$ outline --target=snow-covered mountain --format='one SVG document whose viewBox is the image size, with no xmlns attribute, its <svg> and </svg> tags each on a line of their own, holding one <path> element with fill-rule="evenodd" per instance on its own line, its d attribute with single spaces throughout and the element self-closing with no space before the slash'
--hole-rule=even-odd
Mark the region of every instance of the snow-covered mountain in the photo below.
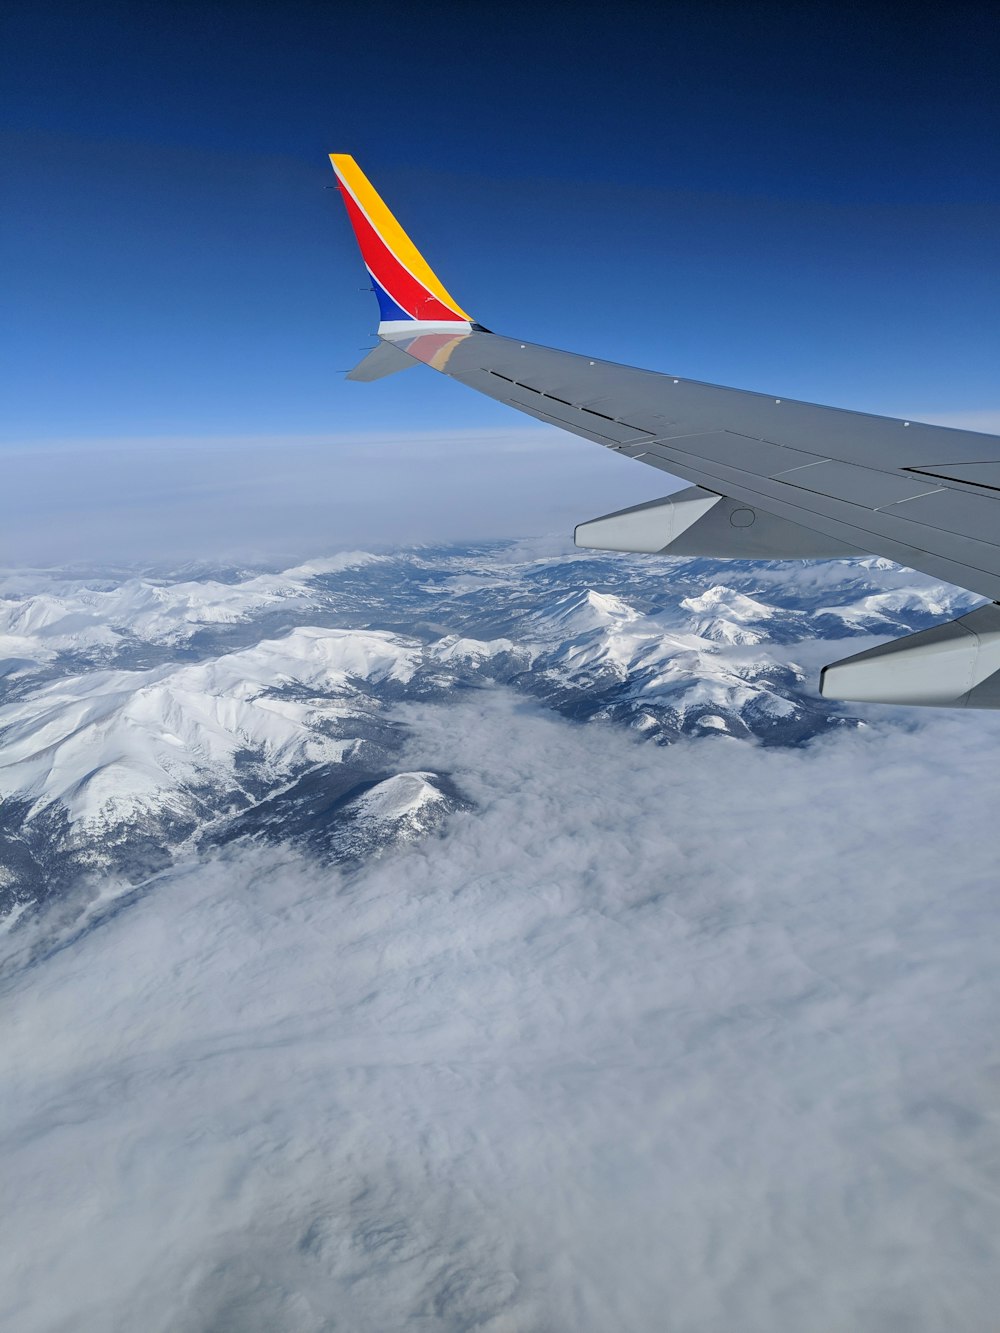
<svg viewBox="0 0 1000 1333">
<path fill-rule="evenodd" d="M 166 806 L 181 808 L 187 793 L 209 781 L 234 780 L 241 755 L 252 754 L 276 777 L 308 762 L 340 762 L 354 741 L 331 733 L 372 708 L 361 683 L 409 682 L 420 659 L 419 646 L 383 633 L 302 627 L 279 639 L 194 663 L 166 664 L 142 670 L 99 669 L 57 679 L 0 709 L 4 747 L 0 763 L 0 795 L 30 800 L 28 820 L 56 801 L 64 807 L 71 823 L 101 827 Z"/>
<path fill-rule="evenodd" d="M 298 842 L 335 859 L 362 856 L 431 831 L 467 800 L 445 773 L 399 768 L 403 731 L 393 706 L 466 688 L 509 688 L 573 718 L 626 725 L 639 737 L 665 743 L 683 736 L 753 738 L 767 744 L 798 744 L 828 729 L 859 724 L 850 710 L 819 699 L 814 690 L 818 641 L 905 632 L 961 612 L 974 598 L 879 560 L 794 565 L 535 552 L 529 543 L 339 555 L 281 571 L 207 571 L 197 574 L 85 578 L 65 572 L 13 572 L 0 579 L 0 909 L 60 893 L 80 875 L 99 870 L 134 879 L 193 851 L 243 837 Z M 827 661 L 859 645 L 830 645 Z"/>
</svg>

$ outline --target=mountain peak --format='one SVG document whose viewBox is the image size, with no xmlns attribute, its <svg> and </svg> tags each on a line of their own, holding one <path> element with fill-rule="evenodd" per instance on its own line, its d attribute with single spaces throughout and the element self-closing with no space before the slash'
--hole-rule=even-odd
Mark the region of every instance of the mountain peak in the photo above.
<svg viewBox="0 0 1000 1333">
<path fill-rule="evenodd" d="M 557 625 L 564 631 L 584 632 L 613 625 L 630 623 L 640 619 L 640 614 L 620 597 L 588 588 L 565 595 L 540 614 L 540 619 L 547 620 Z"/>
</svg>

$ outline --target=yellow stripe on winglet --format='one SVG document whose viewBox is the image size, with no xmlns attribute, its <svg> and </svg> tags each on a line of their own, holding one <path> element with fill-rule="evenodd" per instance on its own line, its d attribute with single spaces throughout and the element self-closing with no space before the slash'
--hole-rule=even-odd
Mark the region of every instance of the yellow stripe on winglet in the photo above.
<svg viewBox="0 0 1000 1333">
<path fill-rule="evenodd" d="M 471 322 L 471 318 L 448 293 L 351 155 L 330 153 L 330 160 L 337 175 L 348 187 L 389 250 L 431 294 L 461 317 Z"/>
</svg>

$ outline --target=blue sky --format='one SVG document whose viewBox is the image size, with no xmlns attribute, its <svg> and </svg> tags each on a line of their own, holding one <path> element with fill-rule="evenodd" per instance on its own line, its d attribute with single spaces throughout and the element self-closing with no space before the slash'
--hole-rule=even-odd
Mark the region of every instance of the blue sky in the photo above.
<svg viewBox="0 0 1000 1333">
<path fill-rule="evenodd" d="M 370 344 L 376 311 L 326 162 L 329 149 L 353 152 L 461 303 L 487 326 L 533 340 L 710 380 L 856 407 L 990 427 L 996 415 L 1000 111 L 1000 30 L 986 7 L 952 6 L 947 16 L 869 5 L 501 6 L 372 4 L 44 5 L 8 8 L 2 34 L 5 282 L 13 323 L 3 373 L 8 506 L 26 533 L 52 476 L 66 491 L 37 528 L 80 538 L 58 551 L 92 550 L 96 488 L 138 529 L 146 461 L 162 471 L 164 438 L 184 446 L 175 467 L 252 436 L 274 472 L 284 442 L 373 434 L 397 439 L 534 429 L 509 411 L 421 371 L 371 386 L 346 384 L 342 375 Z M 411 468 L 392 493 L 381 454 L 364 486 L 355 471 L 322 482 L 353 517 L 349 540 L 521 533 L 525 490 L 553 488 L 551 513 L 532 515 L 532 528 L 570 530 L 568 517 L 649 498 L 663 483 L 562 435 L 566 464 L 551 458 L 541 471 L 525 449 L 504 467 L 507 501 L 477 510 L 476 457 L 466 458 L 452 523 L 415 521 L 423 505 Z M 189 483 L 156 487 L 182 496 L 175 513 L 158 508 L 163 531 L 182 530 Z M 71 465 L 47 451 L 74 441 Z M 260 515 L 233 520 L 260 536 Z M 496 473 L 484 465 L 482 482 L 498 496 Z M 216 455 L 214 476 L 224 475 L 231 455 Z M 292 496 L 283 530 L 296 534 Z M 46 534 L 31 552 L 45 560 Z"/>
</svg>

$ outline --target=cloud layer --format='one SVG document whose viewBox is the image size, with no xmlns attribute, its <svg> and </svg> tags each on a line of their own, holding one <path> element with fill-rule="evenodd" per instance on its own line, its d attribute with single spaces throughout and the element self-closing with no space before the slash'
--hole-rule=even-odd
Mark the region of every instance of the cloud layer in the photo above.
<svg viewBox="0 0 1000 1333">
<path fill-rule="evenodd" d="M 297 560 L 319 549 L 528 535 L 557 529 L 569 534 L 580 520 L 667 492 L 683 484 L 643 468 L 622 467 L 620 458 L 562 431 L 515 426 L 510 429 L 361 436 L 101 440 L 0 447 L 5 484 L 0 491 L 0 566 L 125 562 L 219 561 Z"/>
<path fill-rule="evenodd" d="M 20 1330 L 553 1329 L 929 1330 L 988 1328 L 1000 1293 L 1000 1155 L 995 1117 L 1000 945 L 995 864 L 988 833 L 998 797 L 994 718 L 907 714 L 788 753 L 721 741 L 646 748 L 607 727 L 582 727 L 538 713 L 499 691 L 484 690 L 448 705 L 407 705 L 410 766 L 449 771 L 480 808 L 454 816 L 446 833 L 345 876 L 283 853 L 248 850 L 163 877 L 132 898 L 112 899 L 57 942 L 10 937 L 1 1046 L 7 1077 L 1 1156 L 7 1209 L 0 1255 L 0 1320 Z"/>
</svg>

